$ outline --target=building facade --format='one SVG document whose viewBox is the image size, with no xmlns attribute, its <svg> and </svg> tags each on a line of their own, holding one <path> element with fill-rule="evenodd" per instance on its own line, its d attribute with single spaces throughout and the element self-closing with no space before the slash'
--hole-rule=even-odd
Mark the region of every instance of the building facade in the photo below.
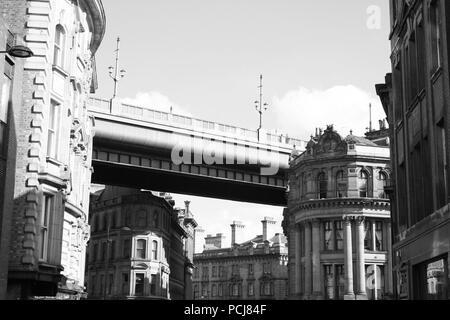
<svg viewBox="0 0 450 320">
<path fill-rule="evenodd" d="M 330 299 L 334 300 L 343 299 L 386 299 L 392 296 L 392 278 L 390 206 L 384 188 L 390 176 L 389 161 L 389 147 L 378 145 L 367 139 L 352 135 L 342 138 L 330 125 L 326 130 L 313 136 L 308 144 L 305 152 L 292 158 L 289 175 L 290 187 L 288 206 L 284 213 L 283 227 L 289 243 L 289 282 L 291 299 Z"/>
<path fill-rule="evenodd" d="M 101 0 L 41 0 L 37 1 L 15 0 L 0 0 L 2 35 L 0 39 L 1 48 L 11 41 L 28 46 L 34 53 L 34 57 L 20 62 L 2 54 L 0 86 L 1 90 L 1 130 L 2 168 L 0 176 L 1 222 L 1 255 L 0 288 L 4 293 L 6 268 L 8 272 L 7 298 L 57 297 L 63 299 L 76 299 L 82 297 L 84 290 L 84 273 L 86 244 L 89 237 L 88 217 L 93 121 L 88 115 L 86 106 L 87 96 L 96 90 L 95 55 L 105 32 L 105 14 Z"/>
<path fill-rule="evenodd" d="M 387 113 L 390 128 L 392 161 L 392 184 L 387 190 L 391 193 L 392 207 L 393 243 L 395 292 L 398 299 L 450 299 L 449 281 L 450 223 L 448 159 L 449 155 L 449 111 L 450 97 L 449 70 L 450 2 L 443 0 L 391 1 L 391 49 L 392 73 L 387 75 L 385 83 L 375 86 Z"/>
<path fill-rule="evenodd" d="M 192 286 L 192 262 L 194 243 L 193 236 L 196 225 L 187 203 L 185 209 L 173 209 L 175 203 L 169 195 L 156 196 L 149 192 L 117 187 L 106 187 L 104 191 L 92 201 L 90 221 L 91 229 L 91 238 L 89 242 L 87 268 L 87 283 L 89 299 L 163 299 L 182 300 L 191 298 Z"/>
<path fill-rule="evenodd" d="M 249 241 L 238 244 L 232 240 L 232 247 L 227 247 L 217 239 L 224 239 L 222 234 L 212 237 L 212 242 L 207 238 L 204 253 L 194 255 L 195 272 L 194 270 L 193 295 L 195 300 L 285 300 L 288 296 L 287 260 L 288 256 L 286 238 L 280 234 L 276 234 L 272 237 L 268 237 L 268 224 L 275 224 L 274 219 L 264 218 L 263 223 L 263 235 L 260 235 Z M 239 239 L 239 230 L 244 226 L 239 222 L 232 223 L 232 239 Z"/>
</svg>

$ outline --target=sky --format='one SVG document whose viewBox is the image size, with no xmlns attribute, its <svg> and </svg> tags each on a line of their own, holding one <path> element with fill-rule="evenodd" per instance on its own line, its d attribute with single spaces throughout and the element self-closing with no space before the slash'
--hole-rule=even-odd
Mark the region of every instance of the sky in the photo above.
<svg viewBox="0 0 450 320">
<path fill-rule="evenodd" d="M 373 104 L 372 113 L 374 124 L 386 117 L 375 91 L 375 84 L 384 82 L 385 73 L 390 72 L 389 9 L 387 0 L 129 0 L 125 1 L 103 0 L 107 18 L 106 35 L 97 54 L 97 67 L 99 86 L 96 97 L 111 98 L 114 85 L 108 74 L 108 67 L 114 65 L 116 38 L 121 37 L 121 52 L 120 68 L 127 70 L 126 77 L 120 82 L 118 96 L 128 102 L 166 111 L 172 106 L 174 113 L 185 114 L 208 120 L 256 130 L 259 119 L 253 103 L 258 97 L 259 74 L 264 75 L 264 96 L 269 108 L 263 119 L 263 127 L 268 130 L 276 130 L 307 141 L 316 128 L 334 124 L 340 135 L 348 135 L 351 129 L 356 135 L 363 135 L 369 124 L 369 104 Z M 182 207 L 184 200 L 190 200 L 192 210 L 199 224 L 210 234 L 223 233 L 230 239 L 230 225 L 234 219 L 244 222 L 247 239 L 261 233 L 260 219 L 268 215 L 278 220 L 278 232 L 282 232 L 281 225 L 283 208 L 240 203 L 173 194 L 178 206 Z"/>
</svg>

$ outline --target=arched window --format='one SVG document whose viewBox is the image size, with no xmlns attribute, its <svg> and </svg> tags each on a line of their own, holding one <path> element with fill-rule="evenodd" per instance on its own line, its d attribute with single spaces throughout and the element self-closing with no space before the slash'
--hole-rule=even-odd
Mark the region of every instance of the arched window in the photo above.
<svg viewBox="0 0 450 320">
<path fill-rule="evenodd" d="M 159 213 L 156 209 L 153 214 L 153 227 L 158 228 L 159 226 Z"/>
<path fill-rule="evenodd" d="M 362 198 L 367 198 L 368 196 L 368 183 L 369 177 L 368 173 L 364 170 L 361 170 L 360 172 L 358 184 L 359 192 L 359 196 Z"/>
<path fill-rule="evenodd" d="M 341 198 L 345 197 L 346 193 L 347 186 L 346 181 L 344 175 L 344 171 L 340 170 L 336 175 L 336 196 L 337 198 Z"/>
<path fill-rule="evenodd" d="M 65 50 L 66 36 L 65 31 L 62 25 L 58 25 L 57 24 L 55 33 L 54 50 L 54 59 L 53 64 L 62 68 L 64 68 Z"/>
<path fill-rule="evenodd" d="M 158 243 L 157 241 L 153 241 L 152 244 L 152 258 L 153 260 L 157 260 L 158 258 Z"/>
<path fill-rule="evenodd" d="M 381 183 L 382 192 L 380 194 L 380 198 L 384 198 L 384 199 L 388 198 L 386 193 L 385 191 L 385 187 L 387 187 L 388 179 L 386 172 L 380 171 L 379 175 L 379 179 Z"/>
<path fill-rule="evenodd" d="M 327 186 L 328 182 L 326 174 L 323 172 L 319 174 L 317 179 L 318 189 L 318 195 L 319 199 L 326 199 L 327 197 Z"/>
</svg>

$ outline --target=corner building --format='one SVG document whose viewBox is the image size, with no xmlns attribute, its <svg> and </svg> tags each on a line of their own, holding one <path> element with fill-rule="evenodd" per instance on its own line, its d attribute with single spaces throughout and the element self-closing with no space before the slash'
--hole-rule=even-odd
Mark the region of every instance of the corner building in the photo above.
<svg viewBox="0 0 450 320">
<path fill-rule="evenodd" d="M 427 0 L 407 1 L 391 0 L 391 34 L 390 32 L 392 73 L 387 75 L 385 83 L 375 86 L 388 116 L 391 139 L 392 166 L 393 172 L 390 190 L 392 203 L 393 244 L 394 264 L 395 294 L 397 299 L 408 299 L 433 300 L 450 299 L 450 258 L 450 216 L 449 195 L 450 177 L 448 171 L 450 136 L 449 132 L 450 124 L 450 83 L 449 78 L 450 2 L 443 0 Z"/>
<path fill-rule="evenodd" d="M 389 147 L 380 146 L 365 138 L 350 135 L 343 139 L 330 125 L 326 130 L 311 138 L 304 153 L 292 157 L 289 174 L 290 186 L 288 206 L 284 213 L 283 227 L 289 243 L 289 286 L 291 299 L 319 300 L 324 299 L 343 299 L 347 300 L 384 299 L 392 296 L 392 284 L 390 203 L 386 196 L 384 188 L 390 176 L 389 161 Z"/>
<path fill-rule="evenodd" d="M 1 236 L 0 257 L 0 297 L 4 297 L 7 286 L 7 299 L 53 298 L 64 299 L 79 299 L 85 295 L 84 276 L 86 245 L 89 238 L 88 216 L 91 169 L 91 155 L 93 135 L 93 120 L 87 113 L 86 102 L 89 94 L 96 90 L 95 55 L 105 32 L 105 14 L 101 0 L 26 0 L 0 0 L 2 38 L 0 36 L 0 50 L 15 44 L 27 45 L 34 53 L 34 57 L 20 61 L 6 55 L 0 55 L 1 136 L 0 205 Z"/>
<path fill-rule="evenodd" d="M 89 243 L 87 277 L 88 299 L 164 300 L 168 299 L 177 300 L 192 299 L 192 285 L 194 238 L 194 230 L 197 225 L 190 210 L 188 201 L 184 209 L 174 209 L 174 202 L 169 195 L 156 196 L 149 192 L 117 187 L 108 186 L 99 196 L 93 199 L 90 221 L 92 228 L 92 235 Z"/>
</svg>

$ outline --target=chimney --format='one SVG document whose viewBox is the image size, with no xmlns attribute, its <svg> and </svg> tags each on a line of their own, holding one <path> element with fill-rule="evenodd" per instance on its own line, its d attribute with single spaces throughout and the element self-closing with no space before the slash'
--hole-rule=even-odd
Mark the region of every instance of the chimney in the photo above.
<svg viewBox="0 0 450 320">
<path fill-rule="evenodd" d="M 186 218 L 190 218 L 191 217 L 189 209 L 190 201 L 185 201 L 185 214 Z"/>
<path fill-rule="evenodd" d="M 195 254 L 204 252 L 203 251 L 205 246 L 205 240 L 204 235 L 205 231 L 202 227 L 198 226 L 194 231 L 194 252 Z"/>
<path fill-rule="evenodd" d="M 242 230 L 243 230 L 245 226 L 239 221 L 232 221 L 234 222 L 230 225 L 231 227 L 232 238 L 231 241 L 231 247 L 232 247 L 236 244 L 238 244 L 242 242 Z"/>
<path fill-rule="evenodd" d="M 265 217 L 264 220 L 261 221 L 263 226 L 263 241 L 267 241 L 270 234 L 270 232 L 272 228 L 276 223 L 273 217 Z"/>
<path fill-rule="evenodd" d="M 215 236 L 211 235 L 208 235 L 205 239 L 205 248 L 206 250 L 221 249 L 225 239 L 225 235 L 224 237 L 223 234 L 220 233 Z"/>
</svg>

